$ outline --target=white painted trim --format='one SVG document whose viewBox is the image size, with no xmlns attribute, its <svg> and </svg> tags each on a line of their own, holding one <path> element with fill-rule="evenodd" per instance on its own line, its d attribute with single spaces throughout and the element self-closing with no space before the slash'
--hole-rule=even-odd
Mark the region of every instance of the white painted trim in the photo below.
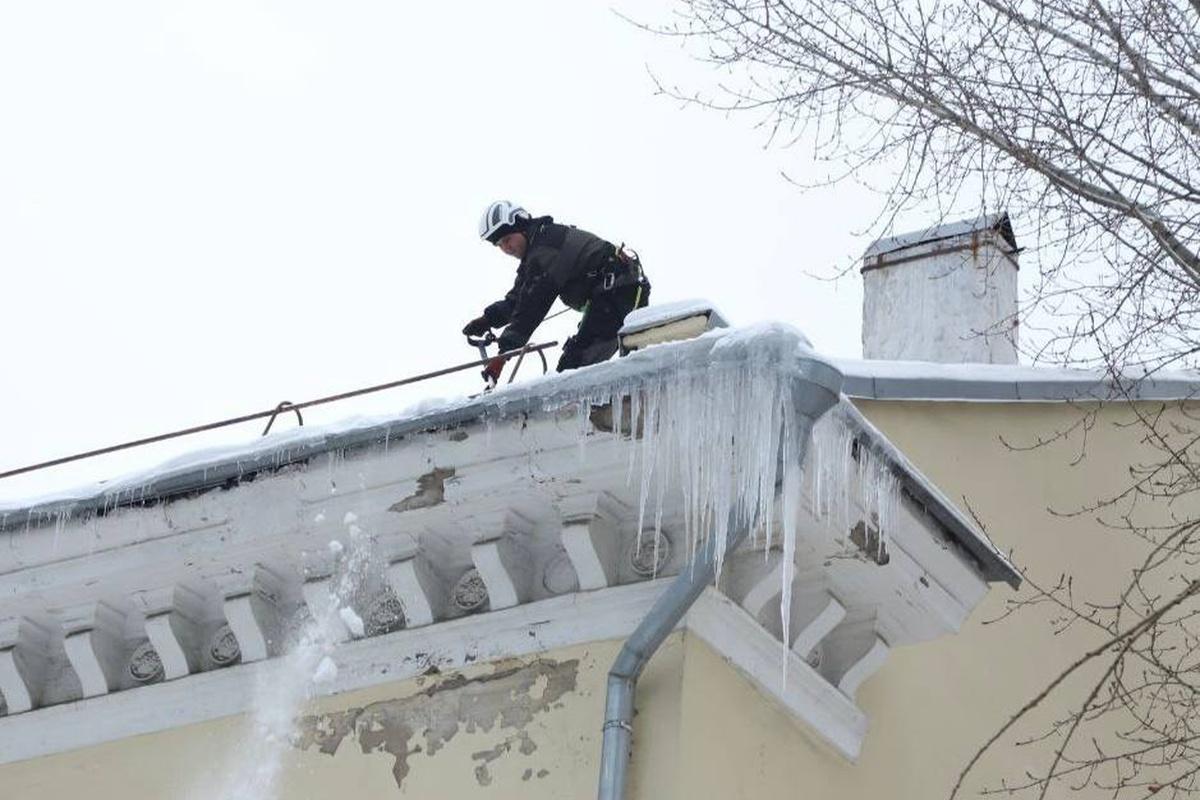
<svg viewBox="0 0 1200 800">
<path fill-rule="evenodd" d="M 443 600 L 449 591 L 425 556 L 419 555 L 390 564 L 386 571 L 386 579 L 399 600 L 405 614 L 405 623 L 409 629 L 432 624 L 442 613 Z"/>
<path fill-rule="evenodd" d="M 709 587 L 699 598 L 686 617 L 687 630 L 696 634 L 744 674 L 761 690 L 810 727 L 821 740 L 852 761 L 857 759 L 867 728 L 867 718 L 856 705 L 758 624 L 747 612 L 726 596 Z M 784 670 L 785 660 L 787 665 L 786 680 Z"/>
<path fill-rule="evenodd" d="M 165 681 L 187 676 L 192 670 L 187 653 L 176 636 L 171 623 L 171 610 L 148 618 L 145 623 L 145 631 L 161 662 Z"/>
<path fill-rule="evenodd" d="M 0 621 L 0 691 L 4 696 L 8 715 L 31 711 L 39 701 L 45 678 L 47 658 L 51 640 L 55 638 L 55 633 L 27 618 L 16 617 Z"/>
<path fill-rule="evenodd" d="M 80 682 L 83 696 L 90 697 L 105 694 L 117 688 L 120 674 L 126 667 L 127 648 L 123 636 L 126 620 L 125 612 L 104 602 L 89 602 L 63 610 L 63 628 L 67 634 L 64 643 L 66 655 Z"/>
<path fill-rule="evenodd" d="M 599 589 L 614 584 L 618 575 L 617 564 L 621 540 L 618 534 L 618 520 L 629 515 L 629 509 L 605 491 L 561 498 L 557 503 L 564 518 L 560 538 L 577 576 L 579 588 L 583 590 Z"/>
<path fill-rule="evenodd" d="M 558 597 L 381 636 L 340 643 L 332 656 L 339 670 L 337 679 L 315 687 L 321 695 L 337 694 L 418 676 L 434 666 L 444 670 L 495 659 L 531 655 L 576 644 L 625 638 L 635 629 L 671 578 Z M 0 718 L 0 765 L 31 758 L 242 713 L 251 708 L 259 676 L 279 667 L 276 658 L 191 675 L 185 680 L 169 681 Z M 814 734 L 850 760 L 857 758 L 867 726 L 866 717 L 852 702 L 753 620 L 736 602 L 708 587 L 683 622 L 764 692 L 813 730 Z M 784 684 L 782 668 L 786 656 L 788 675 Z"/>
<path fill-rule="evenodd" d="M 842 622 L 847 613 L 846 608 L 835 598 L 827 593 L 824 596 L 825 601 L 816 614 L 798 633 L 791 646 L 792 651 L 802 659 L 806 659 L 809 653 Z"/>
<path fill-rule="evenodd" d="M 549 650 L 590 642 L 628 637 L 672 578 L 558 597 L 485 614 L 475 615 L 420 628 L 343 643 L 333 653 L 339 677 L 314 688 L 324 696 L 417 677 L 434 665 L 443 670 L 460 668 L 469 663 L 538 654 Z M 273 659 L 195 674 L 185 680 L 169 681 L 0 718 L 0 765 L 241 713 L 251 708 L 257 679 L 281 662 Z"/>
<path fill-rule="evenodd" d="M 32 710 L 34 690 L 31 684 L 27 683 L 17 662 L 16 646 L 0 650 L 0 694 L 3 694 L 9 714 L 18 714 Z"/>
<path fill-rule="evenodd" d="M 487 589 L 489 602 L 491 610 L 498 610 L 518 605 L 527 598 L 532 577 L 532 567 L 529 555 L 513 537 L 506 537 L 472 546 L 471 557 Z"/>
<path fill-rule="evenodd" d="M 971 611 L 988 591 L 988 585 L 973 575 L 969 575 L 968 583 L 973 595 L 965 600 L 944 586 L 938 575 L 931 572 L 931 568 L 918 562 L 898 540 L 894 539 L 888 545 L 892 564 L 912 578 L 913 584 L 920 583 L 920 590 L 915 593 L 925 608 L 942 621 L 948 633 L 958 633 Z M 942 576 L 947 572 L 942 570 Z M 965 567 L 961 572 L 966 573 Z"/>
<path fill-rule="evenodd" d="M 784 563 L 782 558 L 775 558 L 773 564 L 753 583 L 741 604 L 746 611 L 756 620 L 772 599 L 778 597 L 782 590 L 782 575 Z"/>
<path fill-rule="evenodd" d="M 132 602 L 147 618 L 171 611 L 174 607 L 174 596 L 177 588 L 173 585 L 163 586 L 137 591 L 132 594 Z"/>
<path fill-rule="evenodd" d="M 109 680 L 102 665 L 102 656 L 100 651 L 103 646 L 99 639 L 103 634 L 98 630 L 89 629 L 68 635 L 64 642 L 67 657 L 80 683 L 83 696 L 87 698 L 104 695 L 109 692 Z"/>
<path fill-rule="evenodd" d="M 885 662 L 890 651 L 886 643 L 877 636 L 867 652 L 848 669 L 839 682 L 838 687 L 847 697 L 854 699 L 858 689 L 865 680 L 873 675 Z"/>
<path fill-rule="evenodd" d="M 267 635 L 255 612 L 254 594 L 245 594 L 224 600 L 224 611 L 229 626 L 237 640 L 243 662 L 248 663 L 266 659 L 269 655 Z"/>
<path fill-rule="evenodd" d="M 598 517 L 588 521 L 577 521 L 564 523 L 561 533 L 561 540 L 576 573 L 581 590 L 599 589 L 610 585 L 616 574 L 616 561 L 615 557 L 617 538 L 613 529 Z"/>
</svg>

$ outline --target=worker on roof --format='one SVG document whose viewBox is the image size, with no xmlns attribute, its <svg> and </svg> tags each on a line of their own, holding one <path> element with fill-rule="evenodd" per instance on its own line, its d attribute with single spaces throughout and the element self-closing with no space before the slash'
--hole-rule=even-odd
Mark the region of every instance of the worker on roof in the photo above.
<svg viewBox="0 0 1200 800">
<path fill-rule="evenodd" d="M 554 222 L 552 216 L 533 217 L 524 209 L 502 199 L 489 204 L 480 221 L 479 236 L 520 261 L 512 288 L 504 298 L 487 306 L 481 315 L 462 328 L 467 336 L 481 337 L 494 328 L 506 326 L 498 339 L 501 354 L 525 346 L 558 297 L 566 305 L 583 313 L 577 332 L 566 341 L 557 368 L 558 372 L 608 360 L 618 349 L 617 334 L 628 312 L 648 304 L 650 288 L 636 253 L 614 245 L 586 231 Z M 497 357 L 489 362 L 484 374 L 495 384 L 503 368 L 504 359 Z"/>
</svg>

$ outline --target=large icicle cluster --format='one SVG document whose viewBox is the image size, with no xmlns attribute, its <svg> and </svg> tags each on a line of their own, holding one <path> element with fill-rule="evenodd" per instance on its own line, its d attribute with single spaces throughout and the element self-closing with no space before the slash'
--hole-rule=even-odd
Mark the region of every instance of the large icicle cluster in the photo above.
<svg viewBox="0 0 1200 800">
<path fill-rule="evenodd" d="M 684 359 L 628 382 L 617 382 L 594 393 L 581 404 L 581 419 L 586 420 L 588 409 L 611 405 L 615 432 L 629 434 L 631 479 L 640 485 L 638 531 L 642 530 L 651 514 L 656 532 L 661 528 L 665 493 L 673 488 L 681 494 L 687 550 L 692 557 L 703 548 L 714 547 L 719 573 L 732 530 L 745 527 L 756 539 L 771 530 L 780 486 L 791 485 L 798 496 L 800 468 L 810 423 L 795 406 L 795 371 L 787 367 L 807 345 L 800 333 L 784 326 L 769 326 L 739 335 L 729 334 L 714 339 L 708 359 Z M 784 515 L 785 548 L 794 544 L 794 515 Z"/>
<path fill-rule="evenodd" d="M 671 490 L 681 496 L 687 551 L 692 559 L 705 548 L 715 547 L 718 576 L 731 536 L 736 529 L 748 530 L 752 544 L 782 548 L 781 612 L 785 642 L 790 642 L 790 616 L 801 503 L 843 538 L 861 520 L 870 531 L 867 541 L 883 555 L 899 501 L 900 483 L 892 465 L 872 448 L 871 434 L 858 425 L 846 399 L 814 424 L 796 405 L 796 358 L 812 353 L 801 333 L 786 326 L 769 325 L 714 336 L 707 358 L 662 359 L 657 370 L 613 382 L 578 404 L 582 443 L 592 429 L 588 416 L 597 407 L 610 407 L 614 432 L 630 442 L 630 478 L 639 488 L 638 532 L 648 528 L 651 518 L 656 535 L 661 529 L 665 496 Z"/>
</svg>

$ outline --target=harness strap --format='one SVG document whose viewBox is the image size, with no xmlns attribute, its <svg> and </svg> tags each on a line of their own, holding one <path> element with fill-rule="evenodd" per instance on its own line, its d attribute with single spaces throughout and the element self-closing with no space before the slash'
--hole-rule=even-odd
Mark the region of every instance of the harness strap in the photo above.
<svg viewBox="0 0 1200 800">
<path fill-rule="evenodd" d="M 626 249 L 623 243 L 618 246 L 614 246 L 614 252 L 596 274 L 602 291 L 609 291 L 619 287 L 632 286 L 642 286 L 646 283 L 640 261 L 636 252 Z"/>
</svg>

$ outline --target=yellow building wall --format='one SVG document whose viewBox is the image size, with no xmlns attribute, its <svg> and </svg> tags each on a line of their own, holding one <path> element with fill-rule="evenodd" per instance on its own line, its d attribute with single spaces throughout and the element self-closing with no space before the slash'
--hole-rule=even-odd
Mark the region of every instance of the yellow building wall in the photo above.
<svg viewBox="0 0 1200 800">
<path fill-rule="evenodd" d="M 236 797 L 251 800 L 325 800 L 342 797 L 368 798 L 409 797 L 573 798 L 593 796 L 596 791 L 606 674 L 622 643 L 611 641 L 547 652 L 538 657 L 492 663 L 450 673 L 392 683 L 319 700 L 308 709 L 296 746 L 284 748 L 277 794 L 222 794 L 255 733 L 247 717 L 224 718 L 0 767 L 0 797 L 24 800 L 83 798 L 90 800 L 195 800 Z M 678 633 L 667 642 L 643 677 L 636 730 L 645 764 L 676 764 L 679 698 L 682 672 L 682 637 Z M 631 779 L 642 797 L 670 797 L 675 777 L 671 770 L 635 768 Z M 359 722 L 351 731 L 337 729 L 349 717 Z"/>
<path fill-rule="evenodd" d="M 1000 621 L 1010 601 L 1031 595 L 1029 585 L 1020 593 L 997 584 L 958 635 L 892 651 L 882 669 L 862 686 L 857 699 L 871 723 L 858 764 L 851 764 L 815 744 L 807 732 L 728 667 L 721 657 L 692 637 L 685 648 L 680 797 L 713 798 L 809 797 L 845 800 L 879 797 L 925 800 L 946 796 L 977 748 L 1078 656 L 1104 639 L 1082 624 L 1055 636 L 1050 623 L 1058 613 L 1050 605 L 1026 609 Z M 1025 404 L 871 401 L 858 404 L 864 412 L 953 502 L 975 514 L 997 544 L 1039 585 L 1052 587 L 1064 572 L 1073 578 L 1076 599 L 1111 599 L 1129 580 L 1131 569 L 1146 551 L 1128 533 L 1101 525 L 1120 521 L 1115 508 L 1063 516 L 1128 488 L 1128 464 L 1160 458 L 1141 442 L 1145 432 L 1127 407 L 1100 408 L 1087 432 L 1078 426 L 1082 409 L 1064 404 Z M 981 787 L 996 788 L 1002 778 L 1019 783 L 1027 770 L 1044 767 L 1050 751 L 1044 746 L 1013 747 L 1015 738 L 1043 731 L 1046 720 L 1072 702 L 1083 701 L 1088 685 L 1070 680 L 1032 720 L 985 757 L 964 785 L 963 797 L 977 797 Z M 1162 503 L 1135 511 L 1142 521 L 1168 518 Z M 1015 450 L 1074 427 L 1075 431 L 1049 444 L 1029 450 Z M 1069 796 L 1083 798 L 1112 797 L 1111 793 L 1093 789 Z M 1177 505 L 1175 514 L 1199 516 L 1200 507 Z M 1190 428 L 1176 407 L 1166 413 Z M 1061 787 L 1048 796 L 1064 797 Z"/>
</svg>

